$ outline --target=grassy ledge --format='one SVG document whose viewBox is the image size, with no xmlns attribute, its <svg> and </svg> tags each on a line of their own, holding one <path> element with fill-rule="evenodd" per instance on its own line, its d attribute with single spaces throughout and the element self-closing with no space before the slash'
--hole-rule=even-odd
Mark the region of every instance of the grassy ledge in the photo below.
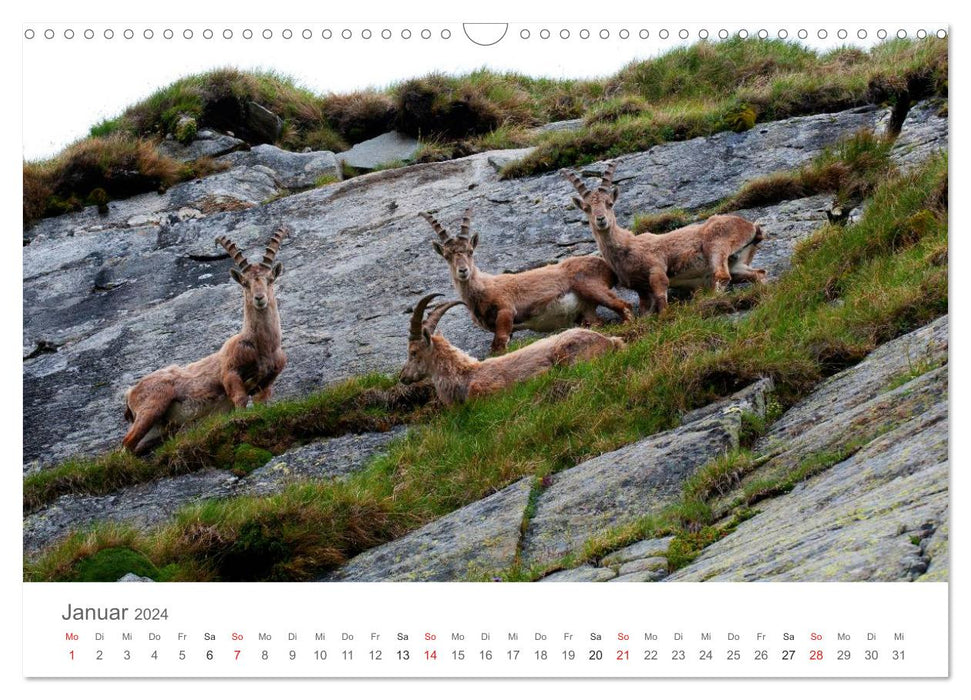
<svg viewBox="0 0 971 700">
<path fill-rule="evenodd" d="M 664 233 L 711 216 L 750 208 L 768 206 L 782 202 L 824 193 L 834 193 L 838 206 L 848 214 L 851 208 L 870 195 L 877 184 L 891 175 L 894 168 L 890 156 L 894 141 L 890 136 L 879 137 L 869 130 L 862 130 L 841 139 L 834 145 L 826 148 L 802 168 L 791 171 L 781 171 L 750 180 L 737 193 L 710 207 L 692 212 L 681 209 L 669 209 L 657 213 L 636 216 L 632 228 L 635 234 L 647 232 Z"/>
<path fill-rule="evenodd" d="M 804 115 L 834 112 L 868 104 L 891 104 L 895 115 L 903 115 L 913 100 L 947 95 L 947 47 L 945 42 L 892 40 L 874 47 L 868 52 L 843 47 L 822 55 L 782 41 L 733 39 L 715 44 L 703 42 L 674 50 L 654 60 L 631 64 L 608 81 L 607 93 L 620 98 L 588 114 L 586 128 L 573 132 L 550 133 L 541 139 L 532 154 L 503 168 L 503 177 L 520 177 L 588 163 L 648 149 L 660 143 L 710 135 L 722 131 L 745 131 L 758 123 Z M 896 120 L 890 127 L 900 129 Z"/>
<path fill-rule="evenodd" d="M 774 284 L 755 290 L 742 290 L 727 298 L 745 298 L 749 313 L 728 323 L 707 295 L 671 307 L 664 316 L 643 318 L 617 330 L 630 341 L 627 349 L 592 362 L 554 371 L 503 393 L 437 412 L 392 445 L 389 453 L 346 481 L 297 484 L 274 496 L 237 498 L 189 506 L 164 526 L 144 534 L 109 524 L 73 533 L 24 566 L 28 580 L 76 580 L 88 560 L 104 550 L 131 551 L 146 559 L 167 580 L 301 580 L 338 565 L 358 552 L 394 538 L 530 474 L 537 478 L 677 424 L 682 413 L 729 394 L 762 376 L 773 377 L 779 403 L 784 407 L 809 392 L 820 379 L 859 361 L 877 345 L 929 322 L 947 311 L 947 158 L 939 155 L 909 173 L 879 183 L 861 220 L 849 226 L 826 225 L 798 248 L 793 269 Z M 697 543 L 684 546 L 686 559 Z"/>
<path fill-rule="evenodd" d="M 299 399 L 277 402 L 214 416 L 171 438 L 148 457 L 140 458 L 120 449 L 99 457 L 74 459 L 24 478 L 23 510 L 29 513 L 67 493 L 106 494 L 126 486 L 207 468 L 219 468 L 245 474 L 293 446 L 309 440 L 351 433 L 387 430 L 396 425 L 436 411 L 432 388 L 428 384 L 396 385 L 394 379 L 380 375 L 370 375 L 347 381 Z"/>
</svg>

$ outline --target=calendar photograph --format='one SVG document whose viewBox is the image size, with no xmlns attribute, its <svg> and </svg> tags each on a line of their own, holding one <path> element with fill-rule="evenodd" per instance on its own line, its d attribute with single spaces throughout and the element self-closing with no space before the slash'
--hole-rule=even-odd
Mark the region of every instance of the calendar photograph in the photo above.
<svg viewBox="0 0 971 700">
<path fill-rule="evenodd" d="M 591 23 L 306 23 L 30 24 L 24 28 L 23 288 L 23 577 L 25 582 L 316 582 L 325 598 L 328 584 L 353 582 L 638 583 L 642 597 L 682 582 L 947 582 L 949 577 L 948 266 L 948 28 L 933 24 L 661 24 Z M 78 86 L 44 53 L 55 49 L 75 60 Z"/>
</svg>

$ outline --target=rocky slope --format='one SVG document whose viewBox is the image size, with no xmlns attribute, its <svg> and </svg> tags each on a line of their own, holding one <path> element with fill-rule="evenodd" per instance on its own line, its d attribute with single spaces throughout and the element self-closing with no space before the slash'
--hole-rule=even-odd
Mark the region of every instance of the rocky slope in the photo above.
<svg viewBox="0 0 971 700">
<path fill-rule="evenodd" d="M 268 145 L 246 151 L 227 144 L 227 171 L 156 194 L 114 202 L 104 217 L 94 208 L 41 222 L 24 235 L 24 471 L 41 469 L 67 456 L 113 447 L 124 433 L 122 393 L 138 377 L 169 362 L 188 362 L 216 349 L 240 324 L 240 294 L 228 275 L 229 262 L 212 240 L 224 232 L 253 250 L 283 221 L 293 230 L 280 255 L 287 271 L 277 287 L 290 363 L 277 384 L 280 396 L 300 395 L 342 378 L 370 371 L 394 371 L 403 363 L 408 309 L 422 293 L 451 291 L 446 265 L 431 250 L 432 231 L 415 214 L 429 208 L 448 226 L 471 204 L 481 239 L 476 261 L 487 271 L 519 269 L 596 249 L 582 216 L 570 203 L 571 188 L 557 173 L 510 182 L 498 179 L 498 168 L 523 152 L 496 151 L 454 161 L 384 171 L 314 188 L 336 172 L 336 162 L 322 153 L 291 154 Z M 874 359 L 837 376 L 784 416 L 759 446 L 769 460 L 761 468 L 784 472 L 798 455 L 852 444 L 855 454 L 785 495 L 758 505 L 760 512 L 671 578 L 691 579 L 803 578 L 823 579 L 947 577 L 946 396 L 946 320 L 876 351 Z M 672 502 L 687 477 L 713 457 L 738 444 L 742 411 L 763 412 L 772 386 L 762 381 L 732 398 L 685 417 L 683 425 L 558 473 L 539 493 L 525 479 L 400 539 L 364 553 L 327 578 L 335 580 L 445 580 L 481 576 L 513 564 L 548 566 L 595 535 Z M 886 111 L 871 108 L 764 124 L 750 131 L 663 145 L 618 159 L 619 219 L 628 223 L 635 212 L 702 207 L 733 193 L 750 178 L 801 165 L 845 134 L 886 123 Z M 213 470 L 142 484 L 105 496 L 65 496 L 25 518 L 25 550 L 34 552 L 69 530 L 106 518 L 147 529 L 195 499 L 271 493 L 291 480 L 340 477 L 360 468 L 399 432 L 336 438 L 295 448 L 244 478 Z M 831 196 L 821 195 L 741 212 L 770 233 L 756 261 L 774 277 L 787 270 L 794 245 L 826 220 Z M 544 580 L 657 580 L 667 577 L 667 539 L 642 541 L 580 568 L 553 573 Z M 947 145 L 947 120 L 929 105 L 913 107 L 895 147 L 894 159 L 904 167 Z M 459 312 L 446 316 L 440 328 L 453 342 L 480 357 L 491 339 Z M 860 420 L 829 426 L 825 418 L 841 411 Z M 915 367 L 927 369 L 890 390 L 891 381 Z M 899 450 L 924 449 L 927 458 L 912 461 Z M 807 531 L 816 549 L 797 550 Z M 771 562 L 759 557 L 773 546 Z"/>
<path fill-rule="evenodd" d="M 707 547 L 695 561 L 669 576 L 667 553 L 673 537 L 643 540 L 604 556 L 598 562 L 550 574 L 543 581 L 618 581 L 781 580 L 822 581 L 948 579 L 948 452 L 947 381 L 948 323 L 947 317 L 880 347 L 859 365 L 833 376 L 776 421 L 754 450 L 761 465 L 721 500 L 728 503 L 750 483 L 792 473 L 806 458 L 853 452 L 784 495 L 756 504 L 757 514 L 740 524 L 734 532 Z M 738 443 L 743 411 L 763 415 L 772 384 L 764 380 L 726 400 L 686 416 L 681 427 L 648 438 L 559 472 L 536 494 L 526 478 L 403 537 L 359 555 L 323 580 L 386 580 L 419 581 L 476 578 L 521 564 L 527 567 L 553 564 L 600 534 L 661 511 L 676 500 L 684 484 L 700 467 Z"/>
<path fill-rule="evenodd" d="M 596 249 L 581 213 L 570 205 L 571 187 L 558 174 L 501 182 L 496 167 L 521 153 L 493 152 L 447 162 L 383 171 L 288 196 L 287 182 L 304 168 L 309 154 L 257 153 L 226 155 L 237 166 L 217 175 L 174 187 L 162 195 L 150 194 L 112 203 L 106 216 L 94 209 L 42 221 L 29 231 L 24 254 L 24 462 L 51 463 L 72 454 L 96 452 L 117 444 L 124 432 L 123 391 L 139 377 L 168 363 L 185 363 L 215 350 L 240 324 L 240 293 L 228 276 L 228 260 L 212 239 L 226 233 L 252 251 L 266 241 L 274 226 L 286 222 L 293 232 L 279 255 L 287 270 L 277 286 L 289 363 L 277 385 L 279 396 L 299 395 L 339 379 L 370 371 L 394 371 L 403 361 L 408 309 L 422 293 L 451 290 L 446 264 L 431 250 L 432 231 L 416 214 L 432 208 L 448 226 L 471 204 L 482 242 L 476 255 L 481 268 L 492 271 L 519 269 Z M 694 209 L 728 196 L 750 178 L 802 164 L 841 136 L 878 124 L 885 112 L 874 108 L 800 118 L 762 125 L 752 130 L 663 145 L 618 159 L 619 219 L 674 206 Z M 757 212 L 782 247 L 766 244 L 764 255 L 771 270 L 781 270 L 791 238 L 814 228 L 825 199 L 815 199 Z M 479 356 L 487 350 L 489 337 L 456 312 L 444 319 L 442 331 L 458 345 Z"/>
<path fill-rule="evenodd" d="M 708 546 L 694 562 L 668 576 L 666 555 L 669 540 L 646 540 L 605 556 L 598 563 L 556 573 L 543 580 L 600 581 L 651 580 L 688 581 L 717 580 L 879 581 L 948 580 L 948 404 L 947 383 L 948 319 L 944 318 L 881 347 L 860 364 L 833 377 L 780 418 L 756 447 L 756 454 L 769 458 L 724 500 L 728 501 L 752 481 L 786 473 L 808 456 L 852 451 L 851 455 L 801 483 L 789 493 L 757 504 L 758 513 L 722 540 Z"/>
</svg>

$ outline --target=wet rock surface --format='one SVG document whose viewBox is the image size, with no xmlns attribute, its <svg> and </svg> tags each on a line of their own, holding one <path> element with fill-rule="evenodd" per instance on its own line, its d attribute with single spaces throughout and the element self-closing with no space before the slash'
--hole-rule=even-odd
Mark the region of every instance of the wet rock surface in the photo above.
<svg viewBox="0 0 971 700">
<path fill-rule="evenodd" d="M 162 195 L 149 194 L 110 204 L 108 216 L 94 208 L 40 222 L 28 232 L 24 254 L 24 380 L 24 461 L 43 466 L 73 454 L 97 452 L 117 443 L 125 431 L 122 394 L 139 377 L 170 363 L 188 363 L 216 350 L 241 324 L 241 294 L 228 275 L 229 261 L 213 241 L 217 235 L 228 234 L 251 254 L 259 252 L 276 225 L 287 223 L 292 233 L 279 254 L 286 271 L 276 286 L 289 362 L 276 387 L 278 397 L 300 395 L 355 374 L 396 370 L 404 361 L 408 308 L 424 293 L 452 290 L 446 264 L 431 250 L 432 230 L 416 214 L 430 208 L 446 226 L 453 227 L 469 204 L 474 208 L 473 228 L 481 234 L 476 262 L 487 271 L 516 270 L 596 250 L 583 215 L 570 204 L 571 186 L 557 173 L 509 181 L 500 180 L 493 161 L 502 151 L 374 173 L 279 199 L 278 173 L 263 165 L 242 165 L 204 179 L 175 186 Z M 705 206 L 732 193 L 752 177 L 802 164 L 841 136 L 873 124 L 881 113 L 874 108 L 767 123 L 743 134 L 729 133 L 662 145 L 618 159 L 619 219 L 629 223 L 634 212 Z M 790 203 L 766 212 L 770 236 L 760 253 L 775 271 L 783 269 L 785 254 L 775 254 L 773 236 L 791 226 L 808 231 L 807 212 Z M 452 342 L 479 357 L 486 355 L 491 338 L 454 311 L 439 326 Z"/>
</svg>

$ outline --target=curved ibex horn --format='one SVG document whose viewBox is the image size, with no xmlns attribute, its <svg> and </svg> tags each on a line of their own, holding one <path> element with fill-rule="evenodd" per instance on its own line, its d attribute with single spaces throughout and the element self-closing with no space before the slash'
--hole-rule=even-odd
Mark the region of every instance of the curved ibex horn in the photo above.
<svg viewBox="0 0 971 700">
<path fill-rule="evenodd" d="M 565 178 L 569 180 L 574 186 L 580 195 L 585 198 L 590 192 L 580 177 L 573 172 L 565 169 L 561 171 Z"/>
<path fill-rule="evenodd" d="M 472 207 L 468 207 L 464 212 L 460 230 L 460 234 L 459 237 L 467 239 L 470 238 L 470 229 L 471 221 Z"/>
<path fill-rule="evenodd" d="M 262 260 L 260 265 L 268 269 L 272 268 L 273 263 L 284 237 L 288 235 L 289 231 L 286 226 L 280 226 L 276 231 L 268 243 Z"/>
<path fill-rule="evenodd" d="M 602 177 L 600 188 L 609 188 L 613 183 L 613 176 L 617 166 L 617 161 L 610 161 L 607 165 Z"/>
<path fill-rule="evenodd" d="M 433 228 L 438 235 L 442 242 L 448 242 L 449 237 L 446 231 L 438 221 L 428 212 L 420 212 L 419 215 L 427 221 Z"/>
<path fill-rule="evenodd" d="M 433 293 L 422 298 L 416 305 L 412 315 L 410 326 L 409 341 L 418 340 L 422 339 L 422 329 L 425 310 L 432 299 L 442 295 L 439 293 Z"/>
<path fill-rule="evenodd" d="M 215 239 L 216 244 L 222 246 L 232 258 L 234 262 L 241 272 L 245 272 L 252 266 L 250 264 L 234 242 L 225 236 L 220 236 Z"/>
<path fill-rule="evenodd" d="M 428 329 L 431 334 L 433 334 L 439 322 L 443 316 L 448 310 L 457 305 L 462 305 L 465 303 L 459 299 L 454 301 L 446 302 L 434 307 L 432 311 L 428 315 L 424 322 L 424 327 Z"/>
</svg>

